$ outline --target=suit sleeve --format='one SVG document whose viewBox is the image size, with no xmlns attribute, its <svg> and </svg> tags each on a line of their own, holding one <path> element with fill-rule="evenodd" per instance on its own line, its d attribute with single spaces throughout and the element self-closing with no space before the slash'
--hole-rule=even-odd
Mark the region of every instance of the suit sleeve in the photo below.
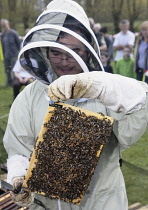
<svg viewBox="0 0 148 210">
<path fill-rule="evenodd" d="M 122 151 L 128 148 L 133 144 L 137 142 L 144 133 L 146 130 L 148 126 L 148 92 L 146 102 L 141 109 L 137 111 L 126 115 L 122 113 L 116 113 L 110 110 L 109 113 L 109 115 L 113 117 L 115 120 L 113 129 L 116 136 L 119 142 L 120 147 L 121 151 Z"/>
</svg>

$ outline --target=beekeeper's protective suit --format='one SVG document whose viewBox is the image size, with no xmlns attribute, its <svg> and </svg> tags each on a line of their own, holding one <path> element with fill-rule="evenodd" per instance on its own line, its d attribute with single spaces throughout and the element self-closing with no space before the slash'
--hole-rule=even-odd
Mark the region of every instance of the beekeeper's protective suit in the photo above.
<svg viewBox="0 0 148 210">
<path fill-rule="evenodd" d="M 148 101 L 147 96 L 148 88 L 146 84 L 132 79 L 99 71 L 88 72 L 98 68 L 103 70 L 99 57 L 99 49 L 94 35 L 91 29 L 86 15 L 81 7 L 73 1 L 69 0 L 55 0 L 50 3 L 45 11 L 38 18 L 35 26 L 27 34 L 24 41 L 24 46 L 20 53 L 20 61 L 22 66 L 37 79 L 36 81 L 26 87 L 16 99 L 13 104 L 10 112 L 9 119 L 4 139 L 4 145 L 8 153 L 8 159 L 7 163 L 8 167 L 8 181 L 14 185 L 22 179 L 22 181 L 29 163 L 29 157 L 31 153 L 45 116 L 49 102 L 48 97 L 48 85 L 51 84 L 49 87 L 49 95 L 52 100 L 56 101 L 60 99 L 65 100 L 66 103 L 96 112 L 101 112 L 106 115 L 113 117 L 115 121 L 112 135 L 104 149 L 88 189 L 79 206 L 64 202 L 60 200 L 52 200 L 36 194 L 35 197 L 40 200 L 51 210 L 56 210 L 60 209 L 65 210 L 127 210 L 128 208 L 125 186 L 119 163 L 120 155 L 121 151 L 129 147 L 139 139 L 144 132 L 147 126 L 148 112 Z M 66 52 L 67 61 L 75 62 L 75 58 L 84 73 L 74 75 L 58 77 L 55 72 L 48 57 L 48 51 L 55 48 Z M 89 59 L 85 58 L 75 50 L 77 46 L 63 44 L 58 38 L 64 34 L 69 34 L 79 40 L 84 47 L 84 54 L 86 53 Z M 33 194 L 30 194 L 30 201 L 26 200 L 27 205 L 33 201 Z M 43 208 L 33 204 L 30 209 L 41 209 Z M 14 194 L 14 200 L 22 205 L 23 201 L 15 199 Z M 72 88 L 74 90 L 73 97 L 71 93 Z M 66 100 L 72 97 L 76 99 Z"/>
</svg>

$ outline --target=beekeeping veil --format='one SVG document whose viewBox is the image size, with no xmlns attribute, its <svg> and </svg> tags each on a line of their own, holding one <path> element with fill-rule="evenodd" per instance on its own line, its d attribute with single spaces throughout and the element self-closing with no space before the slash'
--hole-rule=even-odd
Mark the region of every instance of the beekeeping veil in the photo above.
<svg viewBox="0 0 148 210">
<path fill-rule="evenodd" d="M 23 47 L 19 54 L 19 59 L 21 64 L 23 68 L 27 71 L 34 77 L 44 83 L 48 85 L 57 77 L 54 72 L 50 63 L 50 59 L 48 59 L 47 53 L 48 49 L 55 47 L 66 51 L 69 55 L 73 57 L 80 66 L 84 72 L 91 71 L 97 68 L 103 71 L 103 68 L 100 59 L 100 53 L 98 44 L 95 36 L 93 32 L 90 27 L 89 21 L 82 7 L 75 2 L 71 0 L 53 0 L 38 18 L 35 25 L 26 35 L 23 43 Z M 80 41 L 84 45 L 85 49 L 89 52 L 89 59 L 86 61 L 83 60 L 81 56 L 67 46 L 62 44 L 58 40 L 62 33 L 68 34 L 74 37 Z"/>
</svg>

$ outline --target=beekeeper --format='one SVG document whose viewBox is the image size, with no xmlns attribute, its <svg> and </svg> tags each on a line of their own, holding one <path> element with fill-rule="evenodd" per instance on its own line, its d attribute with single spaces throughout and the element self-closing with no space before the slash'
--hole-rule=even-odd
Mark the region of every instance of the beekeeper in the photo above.
<svg viewBox="0 0 148 210">
<path fill-rule="evenodd" d="M 7 180 L 16 188 L 23 180 L 29 164 L 29 158 L 42 124 L 49 104 L 49 100 L 57 101 L 61 100 L 68 104 L 80 107 L 89 110 L 102 113 L 114 118 L 114 125 L 112 134 L 110 139 L 102 153 L 88 189 L 79 206 L 59 200 L 50 199 L 30 192 L 27 196 L 23 193 L 16 194 L 11 193 L 13 200 L 17 203 L 23 206 L 30 206 L 30 209 L 41 209 L 43 208 L 33 204 L 34 196 L 41 201 L 45 206 L 51 210 L 128 210 L 128 204 L 124 180 L 120 168 L 119 160 L 122 151 L 128 148 L 138 140 L 144 132 L 147 126 L 148 118 L 148 101 L 147 96 L 148 88 L 147 84 L 128 78 L 103 72 L 103 68 L 100 59 L 100 54 L 98 45 L 95 36 L 90 27 L 88 19 L 83 9 L 75 2 L 71 0 L 55 0 L 50 3 L 42 14 L 38 18 L 34 27 L 27 33 L 19 56 L 22 67 L 38 80 L 27 86 L 18 96 L 11 107 L 7 128 L 4 137 L 4 145 L 8 153 L 8 158 L 7 162 L 8 170 L 8 175 Z"/>
</svg>

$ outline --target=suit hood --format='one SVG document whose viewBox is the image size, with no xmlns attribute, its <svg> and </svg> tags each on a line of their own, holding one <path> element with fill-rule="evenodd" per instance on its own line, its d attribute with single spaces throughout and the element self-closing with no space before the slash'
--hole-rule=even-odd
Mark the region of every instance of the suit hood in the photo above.
<svg viewBox="0 0 148 210">
<path fill-rule="evenodd" d="M 92 71 L 96 69 L 103 70 L 103 67 L 100 60 L 100 53 L 98 43 L 94 34 L 90 27 L 89 21 L 87 16 L 83 9 L 79 4 L 74 1 L 70 0 L 54 0 L 49 3 L 44 11 L 38 17 L 34 26 L 26 35 L 23 42 L 23 47 L 19 54 L 19 59 L 21 64 L 23 68 L 27 71 L 34 77 L 44 83 L 49 85 L 57 76 L 52 68 L 50 61 L 47 56 L 47 52 L 49 48 L 57 48 L 61 49 L 65 51 L 76 60 L 76 61 L 81 67 L 84 72 Z M 80 41 L 85 47 L 88 52 L 89 56 L 89 61 L 84 61 L 81 56 L 67 46 L 64 45 L 58 41 L 60 36 L 64 35 L 62 34 L 70 35 L 74 37 Z"/>
</svg>

